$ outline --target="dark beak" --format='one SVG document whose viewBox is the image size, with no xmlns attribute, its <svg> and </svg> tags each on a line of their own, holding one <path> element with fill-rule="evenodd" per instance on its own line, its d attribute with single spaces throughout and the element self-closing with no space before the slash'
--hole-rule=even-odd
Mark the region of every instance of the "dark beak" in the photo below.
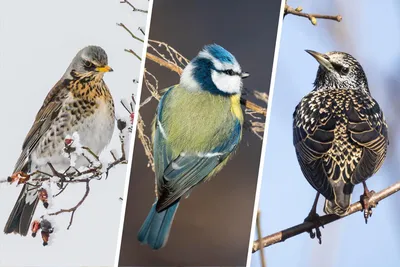
<svg viewBox="0 0 400 267">
<path fill-rule="evenodd" d="M 246 72 L 242 72 L 240 75 L 242 79 L 244 79 L 250 76 L 250 74 Z"/>
</svg>

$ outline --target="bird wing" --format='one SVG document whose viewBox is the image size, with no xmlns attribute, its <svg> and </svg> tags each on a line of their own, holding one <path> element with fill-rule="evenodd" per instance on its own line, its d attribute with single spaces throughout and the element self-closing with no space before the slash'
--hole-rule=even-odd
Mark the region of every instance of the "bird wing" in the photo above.
<svg viewBox="0 0 400 267">
<path fill-rule="evenodd" d="M 15 166 L 14 173 L 21 170 L 27 172 L 27 163 L 30 155 L 37 145 L 39 140 L 50 127 L 54 118 L 56 118 L 59 112 L 62 105 L 62 101 L 63 97 L 60 93 L 65 87 L 62 81 L 59 81 L 52 89 L 48 94 L 45 99 L 36 117 L 34 122 L 23 143 L 22 147 L 22 151 L 18 160 Z M 64 97 L 67 95 L 65 93 Z"/>
<path fill-rule="evenodd" d="M 356 184 L 364 181 L 378 171 L 382 164 L 386 156 L 388 142 L 388 127 L 384 117 L 383 113 L 378 104 L 372 97 L 366 95 L 357 97 L 358 102 L 350 106 L 346 114 L 349 120 L 348 130 L 351 139 L 363 148 L 361 159 L 351 179 L 352 183 Z"/>
<path fill-rule="evenodd" d="M 168 91 L 160 102 L 158 113 L 155 124 L 155 128 L 154 143 L 156 144 L 154 150 L 154 159 L 156 163 L 156 174 L 158 193 L 158 200 L 156 208 L 158 212 L 164 210 L 188 192 L 192 188 L 202 181 L 212 173 L 218 165 L 224 161 L 237 146 L 241 137 L 241 123 L 237 120 L 229 138 L 211 151 L 205 151 L 202 153 L 180 153 L 178 157 L 173 158 L 171 149 L 166 142 L 166 136 L 162 125 L 160 121 L 162 102 L 168 93 Z"/>
<path fill-rule="evenodd" d="M 320 109 L 320 106 L 329 106 L 323 102 L 327 100 L 323 98 L 320 99 L 321 103 L 313 103 L 314 99 L 311 97 L 305 97 L 296 108 L 293 117 L 293 142 L 295 147 L 296 153 L 302 172 L 310 184 L 319 192 L 327 198 L 333 197 L 333 191 L 328 179 L 323 160 L 323 157 L 332 147 L 334 139 L 334 131 L 336 123 L 336 120 L 329 109 Z"/>
</svg>

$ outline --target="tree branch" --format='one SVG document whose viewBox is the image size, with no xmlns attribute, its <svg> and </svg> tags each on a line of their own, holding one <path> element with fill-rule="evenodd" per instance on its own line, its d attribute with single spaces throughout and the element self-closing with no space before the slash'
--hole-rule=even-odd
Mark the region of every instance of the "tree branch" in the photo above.
<svg viewBox="0 0 400 267">
<path fill-rule="evenodd" d="M 342 20 L 342 16 L 338 15 L 334 16 L 330 15 L 316 14 L 306 13 L 302 12 L 302 7 L 293 8 L 291 7 L 287 4 L 285 4 L 284 13 L 284 18 L 287 14 L 291 14 L 297 16 L 308 18 L 313 25 L 317 25 L 317 18 L 320 19 L 324 19 L 331 20 L 339 22 Z"/>
<path fill-rule="evenodd" d="M 253 253 L 259 250 L 263 247 L 267 247 L 277 243 L 285 241 L 285 240 L 306 232 L 313 230 L 315 227 L 314 223 L 310 222 L 305 222 L 278 232 L 265 237 L 260 240 L 254 241 L 252 251 Z M 341 217 L 333 214 L 325 215 L 320 217 L 320 221 L 322 225 L 326 225 L 333 222 L 355 213 L 364 210 L 360 202 L 356 202 L 350 206 L 349 210 Z M 372 206 L 377 205 L 379 201 L 380 201 L 399 191 L 400 189 L 400 181 L 379 192 L 374 194 L 369 200 L 369 205 Z"/>
<path fill-rule="evenodd" d="M 127 0 L 123 0 L 121 1 L 120 2 L 120 3 L 124 3 L 130 6 L 133 10 L 133 12 L 137 12 L 148 13 L 148 11 L 147 10 L 139 9 L 137 8 L 133 5 Z"/>
<path fill-rule="evenodd" d="M 90 190 L 90 188 L 89 184 L 91 180 L 89 179 L 87 179 L 86 184 L 86 190 L 84 195 L 80 201 L 73 207 L 69 209 L 60 209 L 59 211 L 52 213 L 47 214 L 50 216 L 56 216 L 62 213 L 71 213 L 71 215 L 68 227 L 67 226 L 67 230 L 69 230 L 73 222 L 74 215 L 76 211 L 82 204 L 85 200 L 89 194 Z"/>
</svg>

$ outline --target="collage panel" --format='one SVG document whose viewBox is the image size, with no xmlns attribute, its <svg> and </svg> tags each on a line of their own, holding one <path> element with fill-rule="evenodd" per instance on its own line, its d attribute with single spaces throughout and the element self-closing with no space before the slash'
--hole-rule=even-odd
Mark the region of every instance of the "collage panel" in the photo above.
<svg viewBox="0 0 400 267">
<path fill-rule="evenodd" d="M 144 77 L 142 88 L 136 133 L 119 261 L 119 266 L 245 266 L 248 250 L 265 122 L 265 117 L 274 55 L 281 1 L 229 1 L 177 0 L 165 1 L 155 0 L 153 5 Z"/>
<path fill-rule="evenodd" d="M 68 1 L 0 1 L 0 85 L 3 95 L 0 99 L 0 118 L 3 126 L 0 137 L 3 142 L 3 148 L 0 154 L 1 167 L 0 182 L 0 266 L 112 266 L 115 260 L 122 209 L 128 159 L 123 158 L 123 150 L 128 156 L 130 146 L 131 116 L 134 106 L 132 96 L 137 94 L 138 88 L 137 83 L 141 62 L 132 52 L 141 57 L 143 53 L 143 43 L 149 6 L 149 0 L 135 0 L 134 5 L 141 11 L 133 11 L 131 6 L 123 1 L 74 0 Z M 121 137 L 124 144 L 121 149 Z"/>
<path fill-rule="evenodd" d="M 398 266 L 400 261 L 399 251 L 400 217 L 397 211 L 400 202 L 399 188 L 399 147 L 397 139 L 399 135 L 399 80 L 398 76 L 400 63 L 398 26 L 399 22 L 399 3 L 395 1 L 374 2 L 337 0 L 333 1 L 289 1 L 285 9 L 275 83 L 270 109 L 270 117 L 260 196 L 258 204 L 260 227 L 256 227 L 264 238 L 260 240 L 255 230 L 251 266 L 305 266 L 309 267 L 348 266 Z M 317 216 L 311 211 L 318 190 L 320 194 L 316 210 Z"/>
</svg>

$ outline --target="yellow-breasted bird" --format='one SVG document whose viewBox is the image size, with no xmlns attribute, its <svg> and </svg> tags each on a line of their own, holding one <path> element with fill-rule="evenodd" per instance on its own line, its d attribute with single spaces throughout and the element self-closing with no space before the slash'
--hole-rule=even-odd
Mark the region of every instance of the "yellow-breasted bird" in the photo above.
<svg viewBox="0 0 400 267">
<path fill-rule="evenodd" d="M 108 88 L 103 79 L 104 72 L 114 71 L 108 65 L 108 58 L 106 52 L 99 46 L 88 46 L 79 51 L 72 61 L 65 73 L 47 95 L 23 144 L 21 154 L 15 166 L 14 173 L 19 172 L 29 173 L 37 170 L 48 173 L 52 173 L 48 164 L 49 163 L 57 170 L 65 170 L 70 164 L 69 158 L 63 157 L 64 139 L 67 135 L 71 135 L 76 131 L 79 135 L 81 144 L 87 146 L 96 154 L 100 153 L 111 140 L 115 122 L 114 103 Z M 6 224 L 4 228 L 5 233 L 17 233 L 24 236 L 28 233 L 31 221 L 38 203 L 38 192 L 41 186 L 40 182 L 30 182 L 24 185 Z M 81 156 L 76 162 L 76 167 L 88 162 Z"/>
<path fill-rule="evenodd" d="M 298 160 L 303 173 L 309 182 L 318 192 L 308 219 L 316 219 L 316 207 L 319 195 L 322 194 L 326 199 L 324 207 L 324 213 L 342 216 L 347 211 L 351 203 L 351 196 L 355 185 L 362 183 L 364 187 L 362 201 L 366 223 L 372 211 L 367 201 L 373 192 L 368 190 L 366 180 L 379 170 L 385 158 L 389 142 L 388 137 L 388 127 L 381 109 L 370 93 L 366 76 L 360 63 L 352 56 L 343 52 L 329 52 L 324 54 L 309 50 L 305 50 L 317 60 L 320 64 L 314 84 L 314 90 L 304 97 L 296 107 L 293 117 L 293 128 L 294 144 Z M 321 236 L 318 228 L 317 235 Z"/>
</svg>

